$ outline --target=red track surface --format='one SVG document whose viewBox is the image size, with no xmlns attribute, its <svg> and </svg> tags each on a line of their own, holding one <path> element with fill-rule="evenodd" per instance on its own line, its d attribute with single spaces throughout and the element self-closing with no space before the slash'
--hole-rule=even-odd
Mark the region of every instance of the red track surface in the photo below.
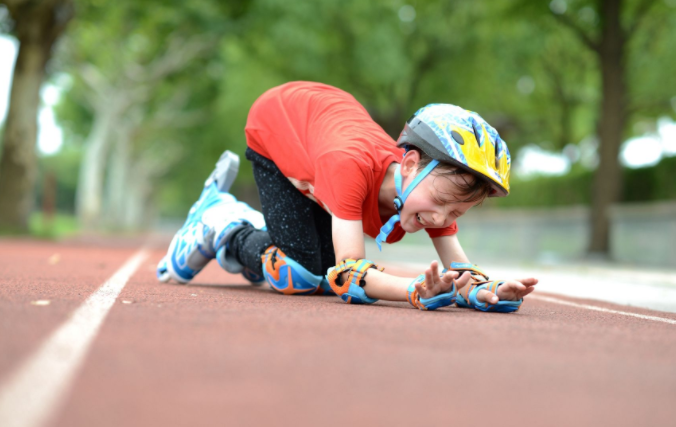
<svg viewBox="0 0 676 427">
<path fill-rule="evenodd" d="M 129 281 L 105 321 L 75 379 L 65 403 L 48 424 L 53 426 L 358 425 L 431 425 L 584 426 L 672 426 L 676 417 L 676 325 L 603 313 L 532 300 L 514 315 L 488 314 L 455 308 L 429 313 L 420 312 L 403 303 L 381 303 L 369 307 L 347 305 L 334 297 L 287 297 L 245 284 L 241 277 L 228 275 L 212 263 L 191 285 L 159 284 L 153 274 L 163 250 L 157 249 Z M 113 247 L 0 240 L 0 385 L 68 316 L 136 251 L 137 247 Z M 676 315 L 583 300 L 596 306 L 675 319 Z M 32 300 L 51 300 L 48 306 L 31 305 Z"/>
</svg>

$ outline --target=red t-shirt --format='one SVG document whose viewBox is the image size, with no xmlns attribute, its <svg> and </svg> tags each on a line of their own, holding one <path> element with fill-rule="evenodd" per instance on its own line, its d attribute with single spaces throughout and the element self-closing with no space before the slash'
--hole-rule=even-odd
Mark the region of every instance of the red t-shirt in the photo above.
<svg viewBox="0 0 676 427">
<path fill-rule="evenodd" d="M 403 149 L 397 148 L 395 142 L 370 116 L 363 106 L 351 95 L 337 88 L 324 84 L 308 82 L 292 82 L 268 90 L 255 102 L 250 110 L 245 131 L 249 148 L 273 161 L 285 176 L 305 195 L 320 204 L 327 211 L 344 220 L 362 220 L 364 233 L 375 238 L 383 224 L 379 212 L 378 199 L 379 191 L 389 165 L 403 158 Z M 457 228 L 455 222 L 445 229 L 426 229 L 431 237 L 456 234 Z M 398 223 L 386 241 L 391 243 L 401 240 L 405 232 Z"/>
</svg>

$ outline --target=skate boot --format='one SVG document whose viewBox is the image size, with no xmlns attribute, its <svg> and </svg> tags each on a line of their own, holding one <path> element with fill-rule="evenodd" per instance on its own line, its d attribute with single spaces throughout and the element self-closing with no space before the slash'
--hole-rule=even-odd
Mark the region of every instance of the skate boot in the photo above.
<svg viewBox="0 0 676 427">
<path fill-rule="evenodd" d="M 239 201 L 228 192 L 238 172 L 239 158 L 236 154 L 226 150 L 221 156 L 214 170 L 206 180 L 201 195 L 191 208 L 184 224 L 174 237 L 171 243 L 167 254 L 158 265 L 156 274 L 160 281 L 166 282 L 172 279 L 181 284 L 189 283 L 218 253 L 222 254 L 219 262 L 223 268 L 232 273 L 241 273 L 254 284 L 263 283 L 263 279 L 258 280 L 257 275 L 239 264 L 234 258 L 227 253 L 227 240 L 234 230 L 243 226 L 253 226 L 258 229 L 265 229 L 265 222 L 262 214 L 245 203 Z"/>
</svg>

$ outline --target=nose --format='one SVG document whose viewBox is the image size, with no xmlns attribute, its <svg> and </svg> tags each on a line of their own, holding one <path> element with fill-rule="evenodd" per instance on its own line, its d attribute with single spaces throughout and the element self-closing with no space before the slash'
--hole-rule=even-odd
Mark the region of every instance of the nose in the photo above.
<svg viewBox="0 0 676 427">
<path fill-rule="evenodd" d="M 446 215 L 440 213 L 436 213 L 432 215 L 433 226 L 438 227 L 442 227 L 445 225 Z"/>
</svg>

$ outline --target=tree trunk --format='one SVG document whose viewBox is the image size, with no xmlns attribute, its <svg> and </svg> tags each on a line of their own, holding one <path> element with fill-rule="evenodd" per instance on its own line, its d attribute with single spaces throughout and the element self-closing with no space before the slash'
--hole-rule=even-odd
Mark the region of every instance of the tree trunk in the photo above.
<svg viewBox="0 0 676 427">
<path fill-rule="evenodd" d="M 592 191 L 591 236 L 588 253 L 608 258 L 610 247 L 610 238 L 609 209 L 611 205 L 620 201 L 622 186 L 622 172 L 618 157 L 625 124 L 625 97 L 626 93 L 624 52 L 625 38 L 620 22 L 621 0 L 603 0 L 601 8 L 601 18 L 603 22 L 602 33 L 599 48 L 599 54 L 602 82 L 602 99 L 598 132 L 600 141 L 599 148 L 599 165 L 596 172 Z"/>
<path fill-rule="evenodd" d="M 45 75 L 46 64 L 50 57 L 53 44 L 64 28 L 70 17 L 70 0 L 55 0 L 42 2 L 16 1 L 7 3 L 8 9 L 14 21 L 19 44 L 19 50 L 14 70 L 0 164 L 0 228 L 10 231 L 23 233 L 28 231 L 28 217 L 33 206 L 37 164 L 35 149 L 37 137 L 37 118 L 40 101 L 39 91 Z"/>
<path fill-rule="evenodd" d="M 76 210 L 80 225 L 85 230 L 95 229 L 99 224 L 101 219 L 103 186 L 107 156 L 109 149 L 111 134 L 118 119 L 117 108 L 111 108 L 96 114 L 92 128 L 85 144 L 85 152 L 81 163 L 76 198 Z"/>
<path fill-rule="evenodd" d="M 135 175 L 135 179 L 134 186 L 129 189 L 124 205 L 124 224 L 126 229 L 133 230 L 142 230 L 146 224 L 147 220 L 146 216 L 149 203 L 148 199 L 151 195 L 151 186 L 146 175 L 142 173 Z"/>
<path fill-rule="evenodd" d="M 115 229 L 120 229 L 124 228 L 125 206 L 126 193 L 135 185 L 130 176 L 131 152 L 131 133 L 129 125 L 124 125 L 115 136 L 115 143 L 110 157 L 106 187 L 106 198 L 104 207 L 105 211 L 103 215 L 105 219 L 105 223 Z"/>
<path fill-rule="evenodd" d="M 104 216 L 107 224 L 114 228 L 123 228 L 124 207 L 125 193 L 131 185 L 128 168 L 130 163 L 129 150 L 129 142 L 124 137 L 120 137 L 116 142 L 111 153 L 107 181 L 105 212 Z"/>
</svg>

